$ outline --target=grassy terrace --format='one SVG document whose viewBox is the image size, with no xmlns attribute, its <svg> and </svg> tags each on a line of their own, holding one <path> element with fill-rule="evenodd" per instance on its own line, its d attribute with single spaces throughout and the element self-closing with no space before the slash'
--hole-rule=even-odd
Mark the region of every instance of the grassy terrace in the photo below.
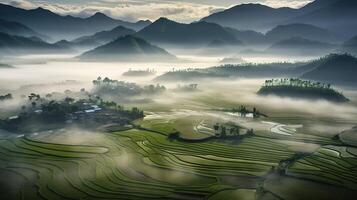
<svg viewBox="0 0 357 200">
<path fill-rule="evenodd" d="M 151 132 L 132 129 L 127 131 L 110 133 L 105 135 L 105 139 L 97 144 L 94 140 L 92 145 L 64 145 L 41 142 L 23 138 L 0 141 L 0 166 L 2 170 L 8 170 L 21 176 L 34 185 L 22 190 L 20 197 L 31 194 L 39 199 L 78 199 L 82 198 L 93 199 L 101 198 L 106 199 L 201 199 L 221 190 L 232 190 L 236 188 L 225 183 L 225 176 L 234 177 L 238 179 L 262 177 L 269 172 L 272 166 L 277 166 L 280 160 L 286 159 L 294 155 L 293 151 L 288 151 L 286 145 L 278 143 L 271 139 L 255 137 L 246 139 L 239 144 L 216 142 L 193 144 L 168 141 L 166 136 Z"/>
<path fill-rule="evenodd" d="M 349 147 L 344 147 L 336 146 L 328 145 L 330 146 L 325 146 L 319 149 L 316 153 L 301 160 L 296 161 L 287 171 L 287 174 L 292 176 L 310 179 L 335 185 L 343 186 L 348 188 L 355 189 L 357 188 L 357 157 L 357 148 Z"/>
</svg>

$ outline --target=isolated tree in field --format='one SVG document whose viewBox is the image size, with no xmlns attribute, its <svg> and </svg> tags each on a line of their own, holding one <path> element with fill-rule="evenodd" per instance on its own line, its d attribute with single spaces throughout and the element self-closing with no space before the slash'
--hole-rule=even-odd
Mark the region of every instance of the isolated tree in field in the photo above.
<svg viewBox="0 0 357 200">
<path fill-rule="evenodd" d="M 219 130 L 219 123 L 216 123 L 214 126 L 214 130 L 217 131 Z"/>
<path fill-rule="evenodd" d="M 240 127 L 236 127 L 235 131 L 235 135 L 238 136 L 240 135 Z"/>
<path fill-rule="evenodd" d="M 227 135 L 226 131 L 226 127 L 222 125 L 221 126 L 221 135 L 222 137 L 226 137 L 226 133 Z"/>
</svg>

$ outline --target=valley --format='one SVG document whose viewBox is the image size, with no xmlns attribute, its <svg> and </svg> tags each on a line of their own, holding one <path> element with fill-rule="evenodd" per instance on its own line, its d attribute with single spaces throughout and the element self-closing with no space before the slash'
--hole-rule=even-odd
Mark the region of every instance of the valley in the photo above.
<svg viewBox="0 0 357 200">
<path fill-rule="evenodd" d="M 318 200 L 355 199 L 357 192 L 357 45 L 356 3 L 352 0 L 323 0 L 291 2 L 275 1 L 237 1 L 232 5 L 227 1 L 119 1 L 4 1 L 0 1 L 0 199 L 19 200 L 105 199 L 144 200 L 280 200 L 314 199 Z"/>
</svg>

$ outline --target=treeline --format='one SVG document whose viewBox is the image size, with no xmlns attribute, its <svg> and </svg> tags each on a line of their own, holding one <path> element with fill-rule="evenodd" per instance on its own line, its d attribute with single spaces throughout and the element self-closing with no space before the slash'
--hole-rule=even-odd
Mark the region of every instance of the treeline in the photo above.
<svg viewBox="0 0 357 200">
<path fill-rule="evenodd" d="M 300 98 L 319 99 L 324 99 L 329 101 L 338 102 L 346 102 L 350 100 L 343 95 L 343 94 L 333 89 L 330 84 L 326 84 L 318 82 L 309 81 L 297 79 L 290 79 L 284 78 L 286 79 L 276 79 L 266 80 L 264 84 L 257 93 L 263 95 L 267 95 L 271 94 L 279 96 L 296 97 Z"/>
<path fill-rule="evenodd" d="M 0 121 L 0 128 L 13 132 L 20 132 L 24 133 L 33 131 L 33 126 L 40 130 L 46 127 L 57 128 L 63 127 L 67 122 L 76 123 L 81 123 L 87 126 L 91 126 L 90 121 L 99 122 L 106 124 L 115 122 L 121 124 L 125 124 L 133 120 L 145 117 L 144 116 L 144 112 L 138 108 L 124 109 L 125 107 L 114 102 L 105 101 L 98 96 L 92 96 L 86 99 L 81 99 L 77 100 L 73 98 L 67 97 L 61 100 L 53 100 L 49 98 L 40 96 L 41 95 L 33 93 L 28 96 L 28 102 L 20 108 L 21 110 L 18 115 Z"/>
<path fill-rule="evenodd" d="M 12 93 L 11 95 L 10 93 L 5 95 L 0 95 L 0 101 L 10 100 L 13 99 Z"/>
<path fill-rule="evenodd" d="M 106 77 L 103 79 L 100 77 L 96 78 L 98 79 L 92 81 L 93 85 L 93 88 L 92 93 L 99 95 L 106 95 L 131 96 L 145 94 L 156 94 L 164 92 L 166 89 L 166 87 L 162 85 L 157 84 L 155 85 L 147 85 L 142 87 L 134 83 L 127 82 L 110 79 Z"/>
</svg>

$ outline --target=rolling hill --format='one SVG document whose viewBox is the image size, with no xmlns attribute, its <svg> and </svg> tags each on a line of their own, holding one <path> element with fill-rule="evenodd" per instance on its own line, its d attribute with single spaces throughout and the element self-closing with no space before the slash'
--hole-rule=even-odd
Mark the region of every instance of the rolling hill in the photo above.
<svg viewBox="0 0 357 200">
<path fill-rule="evenodd" d="M 268 41 L 263 33 L 250 30 L 241 31 L 233 28 L 225 27 L 226 32 L 227 31 L 236 37 L 236 39 L 237 39 L 243 42 L 243 44 L 250 45 L 259 45 L 268 43 Z"/>
<path fill-rule="evenodd" d="M 300 37 L 295 37 L 280 41 L 274 44 L 269 48 L 266 51 L 266 53 L 269 53 L 285 55 L 303 55 L 307 56 L 316 55 L 324 55 L 332 52 L 336 47 L 335 45 L 327 43 L 305 39 Z"/>
<path fill-rule="evenodd" d="M 336 84 L 351 85 L 357 86 L 357 58 L 347 54 L 332 54 L 317 61 L 307 64 L 309 66 L 301 66 L 307 68 L 311 68 L 311 70 L 302 75 L 301 78 L 320 81 Z"/>
<path fill-rule="evenodd" d="M 354 37 L 343 43 L 343 44 L 340 50 L 343 53 L 349 53 L 353 55 L 357 55 L 357 36 Z"/>
<path fill-rule="evenodd" d="M 224 28 L 216 24 L 204 22 L 200 22 L 188 24 L 179 23 L 170 20 L 166 18 L 161 18 L 151 24 L 138 32 L 136 36 L 140 37 L 151 42 L 161 44 L 193 46 L 202 45 L 206 46 L 214 40 L 218 40 L 231 45 L 240 45 L 242 42 L 236 39 L 236 37 Z"/>
<path fill-rule="evenodd" d="M 17 22 L 8 21 L 0 19 L 0 32 L 12 35 L 27 37 L 36 37 L 40 38 L 45 39 L 48 37 L 41 34 L 22 24 Z"/>
<path fill-rule="evenodd" d="M 79 44 L 82 43 L 95 43 L 104 44 L 112 41 L 120 37 L 127 35 L 131 35 L 135 33 L 135 31 L 131 29 L 126 28 L 122 26 L 120 26 L 108 31 L 103 31 L 93 34 L 95 35 L 85 36 L 81 37 L 74 40 L 72 42 Z"/>
<path fill-rule="evenodd" d="M 353 0 L 316 0 L 298 9 L 284 8 L 273 8 L 258 4 L 246 4 L 238 5 L 220 12 L 212 14 L 200 20 L 203 21 L 210 22 L 242 30 L 247 30 L 266 31 L 280 25 L 299 23 L 302 24 L 308 24 L 323 28 L 338 34 L 343 39 L 347 37 L 351 37 L 357 34 L 357 11 L 357 1 Z"/>
<path fill-rule="evenodd" d="M 48 54 L 49 53 L 55 53 L 62 52 L 66 49 L 59 46 L 42 41 L 42 40 L 35 37 L 30 37 L 30 38 L 19 36 L 15 36 L 4 33 L 0 33 L 0 49 L 1 55 L 23 54 L 27 54 L 44 53 Z"/>
<path fill-rule="evenodd" d="M 170 54 L 163 49 L 153 45 L 142 39 L 134 36 L 127 35 L 127 36 L 122 37 L 115 40 L 114 41 L 96 48 L 87 52 L 86 52 L 79 56 L 80 59 L 86 61 L 124 61 L 129 62 L 133 61 L 137 62 L 146 61 L 169 61 L 176 60 L 176 57 Z"/>
<path fill-rule="evenodd" d="M 297 10 L 289 8 L 272 8 L 264 5 L 258 4 L 241 4 L 228 9 L 221 12 L 215 13 L 204 18 L 200 20 L 203 21 L 220 24 L 220 25 L 235 28 L 239 30 L 250 30 L 265 31 L 273 27 L 278 24 L 284 19 L 290 18 L 297 15 Z"/>
<path fill-rule="evenodd" d="M 346 37 L 351 37 L 357 34 L 357 1 L 353 0 L 335 0 L 323 1 L 319 0 L 314 2 L 316 7 L 309 12 L 303 12 L 304 8 L 300 9 L 302 13 L 300 15 L 288 20 L 289 22 L 302 23 L 306 23 L 321 27 L 337 33 L 345 38 Z"/>
<path fill-rule="evenodd" d="M 13 66 L 8 64 L 0 63 L 0 69 L 6 69 L 15 68 Z"/>
<path fill-rule="evenodd" d="M 336 42 L 336 38 L 330 31 L 312 25 L 306 24 L 302 24 L 298 23 L 296 24 L 280 25 L 267 32 L 266 35 L 267 39 L 273 42 L 275 42 L 288 39 L 294 37 L 299 37 L 311 40 L 323 42 L 332 43 Z"/>
<path fill-rule="evenodd" d="M 34 30 L 44 34 L 49 35 L 56 40 L 65 38 L 66 39 L 73 39 L 78 37 L 82 35 L 89 35 L 100 31 L 113 29 L 118 26 L 122 26 L 138 30 L 146 26 L 151 23 L 148 21 L 141 21 L 134 23 L 113 19 L 101 13 L 97 13 L 90 17 L 86 18 L 81 18 L 70 16 L 62 16 L 54 13 L 46 9 L 40 8 L 29 10 L 18 8 L 4 4 L 0 4 L 0 19 L 17 22 L 21 23 L 29 27 Z"/>
</svg>

